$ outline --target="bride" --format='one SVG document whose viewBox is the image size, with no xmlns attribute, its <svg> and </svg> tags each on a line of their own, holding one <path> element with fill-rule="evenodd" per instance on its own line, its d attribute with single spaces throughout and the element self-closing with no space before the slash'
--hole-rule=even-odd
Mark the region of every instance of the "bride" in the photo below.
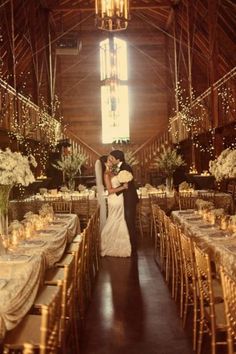
<svg viewBox="0 0 236 354">
<path fill-rule="evenodd" d="M 103 177 L 104 183 L 106 188 L 108 192 L 108 217 L 102 230 L 101 235 L 101 256 L 129 257 L 131 254 L 131 248 L 129 235 L 127 226 L 125 221 L 124 214 L 124 210 L 123 193 L 117 195 L 116 193 L 124 190 L 128 188 L 127 182 L 121 185 L 118 180 L 117 176 L 112 173 L 112 164 L 108 159 L 105 163 L 103 158 L 103 160 L 101 160 L 102 170 L 105 170 Z"/>
</svg>

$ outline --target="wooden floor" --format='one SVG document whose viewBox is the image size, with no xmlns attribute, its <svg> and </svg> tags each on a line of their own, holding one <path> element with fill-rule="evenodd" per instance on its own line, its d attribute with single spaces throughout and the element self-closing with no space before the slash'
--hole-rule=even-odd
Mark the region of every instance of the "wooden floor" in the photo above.
<svg viewBox="0 0 236 354">
<path fill-rule="evenodd" d="M 82 354 L 141 354 L 145 353 L 150 354 L 192 354 L 191 335 L 188 333 L 189 329 L 183 331 L 181 321 L 178 315 L 178 308 L 175 303 L 171 298 L 169 290 L 161 274 L 159 269 L 153 259 L 153 254 L 151 240 L 143 242 L 139 246 L 138 259 L 126 258 L 105 257 L 102 261 L 102 267 L 95 288 L 92 301 L 88 311 L 84 332 L 82 335 Z"/>
</svg>

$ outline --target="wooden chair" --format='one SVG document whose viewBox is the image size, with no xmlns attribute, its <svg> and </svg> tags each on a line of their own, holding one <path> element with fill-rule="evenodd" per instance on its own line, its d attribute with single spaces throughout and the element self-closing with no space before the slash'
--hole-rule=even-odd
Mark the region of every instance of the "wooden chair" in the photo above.
<svg viewBox="0 0 236 354">
<path fill-rule="evenodd" d="M 151 203 L 152 216 L 153 220 L 154 238 L 154 258 L 156 262 L 158 262 L 158 258 L 160 258 L 160 251 L 161 239 L 160 241 L 161 233 L 161 229 L 159 217 L 159 206 L 156 204 Z"/>
<path fill-rule="evenodd" d="M 161 271 L 163 271 L 166 277 L 167 264 L 169 260 L 168 259 L 168 251 L 167 238 L 168 238 L 166 225 L 165 220 L 165 212 L 159 208 L 157 209 L 158 217 L 158 224 L 160 236 L 160 263 Z"/>
<path fill-rule="evenodd" d="M 62 201 L 54 201 L 51 203 L 53 208 L 53 211 L 56 213 L 70 214 L 72 210 L 72 203 L 69 201 L 64 201 L 60 200 Z"/>
<path fill-rule="evenodd" d="M 56 267 L 47 270 L 45 274 L 44 284 L 50 286 L 57 286 L 58 282 L 62 282 L 63 286 L 61 309 L 60 330 L 59 345 L 62 349 L 63 353 L 66 353 L 66 346 L 69 341 L 74 346 L 77 351 L 79 347 L 78 342 L 78 331 L 76 319 L 75 300 L 75 287 L 76 283 L 75 278 L 76 267 L 74 254 L 65 254 L 61 260 L 61 261 L 56 264 Z M 41 301 L 45 301 L 48 297 L 47 291 L 45 291 L 36 298 L 34 305 L 36 308 L 40 306 Z"/>
<path fill-rule="evenodd" d="M 198 198 L 208 201 L 213 202 L 211 203 L 215 204 L 215 193 L 217 192 L 213 191 L 210 191 L 204 192 L 200 190 L 199 192 L 198 190 Z"/>
<path fill-rule="evenodd" d="M 165 192 L 161 192 L 163 193 L 153 193 L 149 194 L 149 198 L 151 213 L 150 233 L 152 238 L 153 232 L 153 230 L 155 234 L 154 225 L 154 219 L 152 207 L 153 205 L 157 205 L 163 210 L 166 212 L 167 212 L 167 196 Z"/>
<path fill-rule="evenodd" d="M 76 263 L 75 276 L 75 304 L 79 311 L 78 322 L 81 328 L 83 326 L 84 320 L 85 308 L 84 303 L 85 303 L 84 299 L 85 293 L 84 295 L 85 290 L 83 287 L 83 281 L 82 276 L 83 278 L 82 269 L 82 256 L 83 238 L 83 234 L 79 234 L 81 235 L 77 235 L 70 245 L 67 247 L 66 252 L 68 254 L 75 254 Z"/>
<path fill-rule="evenodd" d="M 202 250 L 194 243 L 194 251 L 196 263 L 197 274 L 197 278 L 199 290 L 200 308 L 200 320 L 198 342 L 197 354 L 201 354 L 202 343 L 203 337 L 203 333 L 207 332 L 211 338 L 211 354 L 216 354 L 216 345 L 226 345 L 227 341 L 217 340 L 217 334 L 222 333 L 226 334 L 226 323 L 224 307 L 222 290 L 220 284 L 212 275 L 210 259 L 208 254 Z"/>
<path fill-rule="evenodd" d="M 161 215 L 163 222 L 162 220 L 163 226 L 163 245 L 164 255 L 163 253 L 164 259 L 164 267 L 165 279 L 168 284 L 171 278 L 172 262 L 173 261 L 172 256 L 171 244 L 169 226 L 171 221 L 169 217 L 162 211 L 162 217 Z"/>
<path fill-rule="evenodd" d="M 84 291 L 85 297 L 84 295 L 85 303 L 86 308 L 91 298 L 92 290 L 91 268 L 92 267 L 91 262 L 91 246 L 92 234 L 91 236 L 92 230 L 92 224 L 90 219 L 87 226 L 84 230 L 83 240 L 82 249 L 82 278 Z"/>
<path fill-rule="evenodd" d="M 182 210 L 191 209 L 195 209 L 196 197 L 196 196 L 191 193 L 193 192 L 180 192 L 178 193 L 179 209 Z"/>
<path fill-rule="evenodd" d="M 236 180 L 232 180 L 234 181 L 229 181 L 227 184 L 226 192 L 230 194 L 232 197 L 232 214 L 236 213 L 235 212 L 236 200 Z"/>
<path fill-rule="evenodd" d="M 183 327 L 185 327 L 187 318 L 188 312 L 189 307 L 193 307 L 193 349 L 196 350 L 197 344 L 197 334 L 198 306 L 199 308 L 198 301 L 197 281 L 196 276 L 196 267 L 193 246 L 192 240 L 183 233 L 180 233 L 180 241 L 182 250 L 183 264 L 183 274 L 184 278 L 183 289 L 183 299 L 182 312 L 181 317 L 183 317 Z"/>
<path fill-rule="evenodd" d="M 183 275 L 183 264 L 182 249 L 180 243 L 179 229 L 177 225 L 170 221 L 169 226 L 169 236 L 171 247 L 172 256 L 171 254 L 172 262 L 172 296 L 177 302 L 178 293 L 179 287 L 180 289 L 180 314 L 182 317 L 183 307 L 183 286 L 184 282 Z"/>
<path fill-rule="evenodd" d="M 225 311 L 227 326 L 227 336 L 228 354 L 234 354 L 234 344 L 236 341 L 236 282 L 225 270 L 223 266 L 221 266 L 220 269 L 221 279 L 223 291 L 225 307 Z"/>
<path fill-rule="evenodd" d="M 85 228 L 88 222 L 90 215 L 90 205 L 89 196 L 73 196 L 71 197 L 72 203 L 72 209 L 75 214 L 77 214 L 80 220 L 80 222 L 82 230 Z"/>
<path fill-rule="evenodd" d="M 99 206 L 94 213 L 92 215 L 90 219 L 91 221 L 92 227 L 91 225 L 92 230 L 91 237 L 91 250 L 90 254 L 91 258 L 92 281 L 94 282 L 98 272 L 100 264 L 100 239 L 99 220 L 99 214 L 100 216 L 99 210 Z"/>
<path fill-rule="evenodd" d="M 166 212 L 167 212 L 167 196 L 166 192 L 159 192 L 157 193 L 153 193 L 149 194 L 149 198 L 151 203 L 157 204 L 160 208 Z"/>
<path fill-rule="evenodd" d="M 46 306 L 45 304 L 41 306 L 41 315 L 28 315 L 19 323 L 17 327 L 7 333 L 4 342 L 4 353 L 19 353 L 19 351 L 28 350 L 28 353 L 31 353 L 30 350 L 36 350 L 41 354 L 57 354 L 58 346 L 60 323 L 62 290 L 62 285 L 60 282 L 57 287 L 55 287 L 51 297 Z M 26 346 L 24 349 L 24 343 L 30 343 L 32 347 Z"/>
<path fill-rule="evenodd" d="M 141 194 L 139 197 L 139 203 L 137 204 L 136 217 L 136 226 L 139 231 L 139 233 L 143 239 L 144 236 L 144 233 L 142 221 L 143 215 L 142 217 L 143 205 L 143 199 Z"/>
</svg>

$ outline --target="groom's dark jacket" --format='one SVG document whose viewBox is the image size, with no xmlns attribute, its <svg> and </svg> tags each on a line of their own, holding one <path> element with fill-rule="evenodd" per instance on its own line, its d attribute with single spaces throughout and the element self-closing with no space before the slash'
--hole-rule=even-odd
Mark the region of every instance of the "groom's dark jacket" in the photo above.
<svg viewBox="0 0 236 354">
<path fill-rule="evenodd" d="M 126 205 L 130 205 L 138 203 L 139 201 L 138 195 L 136 189 L 134 182 L 134 179 L 131 180 L 133 181 L 128 182 L 128 189 L 123 191 L 124 199 L 124 204 Z M 126 162 L 122 162 L 119 171 L 125 170 L 133 174 L 132 168 Z"/>
</svg>

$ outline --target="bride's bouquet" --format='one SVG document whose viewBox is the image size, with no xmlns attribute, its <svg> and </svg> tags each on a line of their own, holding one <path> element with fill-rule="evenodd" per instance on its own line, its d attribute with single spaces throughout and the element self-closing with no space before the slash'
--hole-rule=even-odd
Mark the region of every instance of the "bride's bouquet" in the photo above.
<svg viewBox="0 0 236 354">
<path fill-rule="evenodd" d="M 130 172 L 126 170 L 123 170 L 119 172 L 117 176 L 119 182 L 122 183 L 126 183 L 130 182 L 133 178 L 132 172 L 131 174 Z"/>
</svg>

